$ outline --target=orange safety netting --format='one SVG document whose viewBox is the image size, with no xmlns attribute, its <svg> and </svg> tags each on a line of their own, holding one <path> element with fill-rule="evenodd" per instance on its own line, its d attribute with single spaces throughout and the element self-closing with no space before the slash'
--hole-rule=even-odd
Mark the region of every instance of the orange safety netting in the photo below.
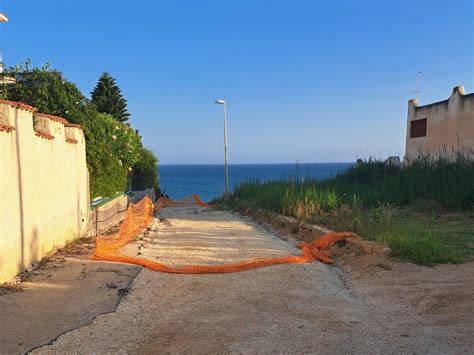
<svg viewBox="0 0 474 355">
<path fill-rule="evenodd" d="M 206 266 L 198 265 L 179 267 L 174 267 L 144 258 L 126 255 L 120 252 L 120 248 L 135 240 L 140 233 L 147 228 L 153 219 L 153 212 L 165 207 L 192 206 L 192 202 L 188 201 L 178 202 L 162 197 L 154 204 L 148 196 L 136 204 L 131 204 L 128 209 L 124 220 L 118 232 L 112 236 L 97 236 L 94 257 L 98 259 L 121 262 L 140 265 L 152 270 L 169 273 L 186 274 L 196 274 L 229 273 L 249 270 L 272 265 L 294 263 L 307 263 L 317 260 L 327 264 L 334 263 L 327 249 L 336 242 L 357 236 L 350 232 L 339 232 L 329 233 L 310 243 L 302 243 L 296 246 L 302 250 L 302 254 L 297 256 L 292 255 L 272 258 L 261 258 L 235 263 L 220 265 L 212 265 Z M 203 207 L 209 207 L 197 195 L 193 195 L 195 203 Z"/>
</svg>

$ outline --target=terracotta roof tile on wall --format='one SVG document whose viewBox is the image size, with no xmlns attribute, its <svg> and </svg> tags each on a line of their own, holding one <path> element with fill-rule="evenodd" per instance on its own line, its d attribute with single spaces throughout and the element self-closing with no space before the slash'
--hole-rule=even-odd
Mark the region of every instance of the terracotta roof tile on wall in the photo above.
<svg viewBox="0 0 474 355">
<path fill-rule="evenodd" d="M 65 126 L 68 127 L 73 127 L 75 128 L 82 129 L 81 125 L 80 124 L 66 123 Z"/>
<path fill-rule="evenodd" d="M 78 142 L 76 139 L 72 138 L 66 137 L 66 142 L 72 144 L 77 144 Z"/>
<path fill-rule="evenodd" d="M 0 122 L 0 131 L 4 131 L 8 133 L 13 131 L 14 129 L 15 131 L 15 127 L 13 126 L 11 126 L 7 124 L 1 124 Z"/>
<path fill-rule="evenodd" d="M 62 123 L 65 125 L 69 123 L 67 120 L 61 117 L 53 115 L 42 113 L 36 113 L 37 116 L 49 118 L 50 120 Z"/>
<path fill-rule="evenodd" d="M 8 100 L 0 100 L 0 104 L 4 104 L 9 105 L 14 108 L 17 108 L 29 111 L 35 113 L 36 116 L 43 117 L 50 119 L 50 120 L 64 124 L 64 126 L 68 127 L 72 127 L 82 129 L 82 128 L 79 124 L 75 124 L 71 123 L 62 117 L 57 116 L 49 114 L 37 112 L 37 109 L 34 107 L 21 102 L 12 101 Z M 0 126 L 0 131 L 5 131 L 9 132 L 14 129 L 8 128 L 12 126 L 2 124 L 1 128 Z M 47 138 L 49 139 L 55 139 L 54 138 Z M 42 137 L 45 138 L 47 137 Z"/>
<path fill-rule="evenodd" d="M 70 122 L 63 118 L 58 116 L 50 115 L 46 113 L 37 112 L 36 115 L 37 116 L 49 118 L 52 122 L 53 121 L 59 122 L 65 125 Z"/>
<path fill-rule="evenodd" d="M 36 131 L 35 134 L 36 136 L 46 139 L 51 140 L 56 138 L 52 135 L 48 133 L 42 132 L 40 132 Z"/>
<path fill-rule="evenodd" d="M 6 104 L 11 106 L 12 107 L 34 112 L 38 110 L 34 107 L 21 102 L 17 102 L 8 100 L 0 100 L 0 104 Z"/>
</svg>

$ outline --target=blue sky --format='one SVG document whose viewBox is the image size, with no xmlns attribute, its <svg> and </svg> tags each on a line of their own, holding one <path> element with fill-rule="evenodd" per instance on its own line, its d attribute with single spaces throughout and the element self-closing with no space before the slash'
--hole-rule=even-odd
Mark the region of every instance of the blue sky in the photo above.
<svg viewBox="0 0 474 355">
<path fill-rule="evenodd" d="M 353 161 L 358 157 L 404 155 L 407 100 L 415 96 L 418 72 L 422 70 L 421 104 L 446 99 L 455 85 L 463 84 L 468 92 L 473 92 L 473 4 L 469 1 L 269 1 L 111 1 L 44 1 L 0 0 L 0 10 L 9 16 L 11 22 L 0 27 L 0 47 L 7 65 L 13 65 L 30 57 L 36 66 L 49 61 L 88 96 L 102 71 L 108 71 L 116 78 L 128 102 L 132 125 L 141 131 L 145 145 L 157 152 L 161 163 L 221 163 L 223 159 L 222 107 L 212 103 L 217 97 L 228 100 L 229 157 L 230 163 L 324 162 Z"/>
</svg>

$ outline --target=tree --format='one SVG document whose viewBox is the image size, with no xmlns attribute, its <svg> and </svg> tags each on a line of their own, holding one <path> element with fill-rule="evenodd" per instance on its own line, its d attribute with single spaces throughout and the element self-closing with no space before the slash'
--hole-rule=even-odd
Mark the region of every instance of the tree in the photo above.
<svg viewBox="0 0 474 355">
<path fill-rule="evenodd" d="M 144 190 L 150 188 L 152 188 L 156 190 L 159 186 L 158 177 L 158 172 L 157 168 L 158 160 L 152 151 L 145 148 L 143 148 L 139 159 L 132 169 L 131 184 L 133 190 Z"/>
<path fill-rule="evenodd" d="M 121 93 L 120 89 L 117 85 L 114 78 L 108 73 L 106 72 L 101 75 L 95 88 L 91 93 L 91 97 L 92 101 L 96 106 L 99 112 L 111 114 L 117 121 L 122 122 L 127 121 L 130 115 L 127 109 L 127 103 Z"/>
</svg>

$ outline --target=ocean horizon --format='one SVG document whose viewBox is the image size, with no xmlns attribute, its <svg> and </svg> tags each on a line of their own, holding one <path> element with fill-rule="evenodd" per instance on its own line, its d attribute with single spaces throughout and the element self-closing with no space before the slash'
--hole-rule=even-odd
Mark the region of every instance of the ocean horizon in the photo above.
<svg viewBox="0 0 474 355">
<path fill-rule="evenodd" d="M 180 199 L 195 193 L 199 195 L 204 201 L 208 201 L 220 196 L 225 192 L 224 164 L 161 164 L 158 166 L 160 185 L 161 190 L 173 199 Z M 355 162 L 336 162 L 332 163 L 286 163 L 274 164 L 270 163 L 252 164 L 229 164 L 229 188 L 231 192 L 241 183 L 246 181 L 253 180 L 265 181 L 286 179 L 295 176 L 318 179 L 319 180 L 331 177 L 345 171 L 355 164 Z"/>
</svg>

